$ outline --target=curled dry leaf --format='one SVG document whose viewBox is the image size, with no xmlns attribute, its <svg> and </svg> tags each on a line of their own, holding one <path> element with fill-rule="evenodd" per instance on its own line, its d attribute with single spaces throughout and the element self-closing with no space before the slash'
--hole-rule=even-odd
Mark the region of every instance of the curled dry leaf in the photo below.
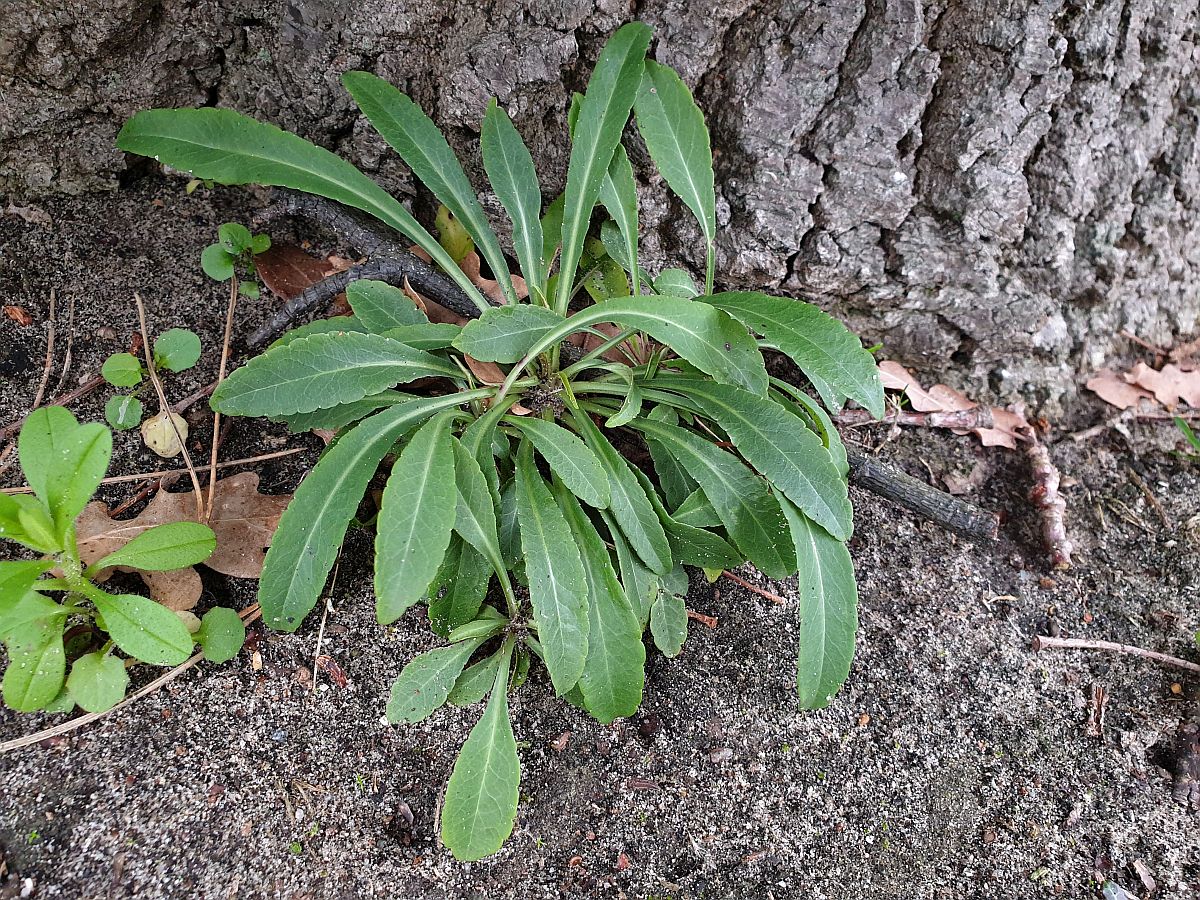
<svg viewBox="0 0 1200 900">
<path fill-rule="evenodd" d="M 164 458 L 172 458 L 181 454 L 183 450 L 181 439 L 186 442 L 188 435 L 188 424 L 182 416 L 174 412 L 168 413 L 163 411 L 145 420 L 141 426 L 141 435 L 146 446 L 155 453 Z"/>
<path fill-rule="evenodd" d="M 465 255 L 458 265 L 476 287 L 494 302 L 499 303 L 507 302 L 502 288 L 497 280 L 485 278 L 480 271 L 481 264 L 479 254 L 474 249 Z M 528 297 L 528 288 L 524 279 L 517 275 L 511 275 L 512 284 L 518 298 L 524 299 Z"/>
<path fill-rule="evenodd" d="M 913 409 L 919 412 L 944 412 L 974 409 L 980 405 L 943 383 L 926 390 L 906 368 L 892 361 L 881 361 L 878 366 L 879 372 L 884 388 L 901 392 L 907 397 Z M 1028 442 L 1032 436 L 1032 429 L 1022 413 L 1018 410 L 990 407 L 994 423 L 992 428 L 981 428 L 971 429 L 979 438 L 984 446 L 1001 446 L 1015 450 L 1018 441 Z M 967 430 L 955 429 L 955 433 L 968 434 Z"/>
<path fill-rule="evenodd" d="M 259 476 L 251 471 L 218 480 L 209 524 L 217 539 L 216 549 L 204 565 L 225 575 L 253 579 L 260 577 L 266 552 L 291 495 L 265 495 L 258 492 Z M 139 516 L 128 520 L 113 520 L 102 502 L 88 504 L 75 522 L 82 562 L 88 565 L 115 551 L 149 528 L 171 522 L 194 521 L 195 504 L 191 492 L 173 493 L 160 491 Z M 155 600 L 175 610 L 190 610 L 198 602 L 202 589 L 200 577 L 192 567 L 168 572 L 139 572 Z M 103 573 L 99 580 L 104 581 L 110 573 Z"/>
</svg>

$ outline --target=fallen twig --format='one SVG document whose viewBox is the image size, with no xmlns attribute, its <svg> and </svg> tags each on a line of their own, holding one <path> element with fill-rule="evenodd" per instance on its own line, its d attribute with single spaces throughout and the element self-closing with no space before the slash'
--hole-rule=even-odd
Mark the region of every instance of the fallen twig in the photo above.
<svg viewBox="0 0 1200 900">
<path fill-rule="evenodd" d="M 932 521 L 953 532 L 975 540 L 994 540 L 998 535 L 999 521 L 998 515 L 983 510 L 883 464 L 848 443 L 846 448 L 850 471 L 850 481 L 900 505 Z"/>
<path fill-rule="evenodd" d="M 45 740 L 68 733 L 117 711 L 154 692 L 198 664 L 203 658 L 203 652 L 195 654 L 186 661 L 172 669 L 129 696 L 108 710 L 97 713 L 88 713 L 47 729 L 0 744 L 0 754 L 40 743 Z M 258 603 L 238 612 L 244 624 L 250 624 L 262 616 Z"/>
<path fill-rule="evenodd" d="M 787 601 L 780 596 L 769 591 L 756 586 L 744 579 L 726 570 L 721 574 L 726 578 L 748 590 L 765 598 L 779 605 L 785 605 Z"/>
<path fill-rule="evenodd" d="M 57 321 L 56 316 L 56 290 L 52 287 L 50 292 L 48 322 L 48 329 L 46 355 L 40 382 L 31 405 L 31 411 L 37 410 L 40 406 L 45 394 L 53 364 Z"/>
<path fill-rule="evenodd" d="M 160 470 L 151 472 L 109 477 L 102 480 L 100 485 L 108 485 L 133 482 L 189 472 L 185 467 L 180 469 Z M 293 455 L 304 452 L 309 448 L 292 448 L 252 457 L 239 459 L 218 464 L 218 470 L 241 465 L 247 465 Z M 32 493 L 32 489 L 27 486 L 0 489 L 0 493 L 9 494 L 25 494 Z"/>
<path fill-rule="evenodd" d="M 1051 459 L 1047 447 L 1036 439 L 1026 451 L 1030 460 L 1034 483 L 1028 494 L 1029 499 L 1040 511 L 1043 541 L 1050 555 L 1053 568 L 1061 570 L 1069 569 L 1072 564 L 1071 556 L 1074 546 L 1066 534 L 1065 521 L 1066 504 L 1059 492 L 1061 476 Z"/>
<path fill-rule="evenodd" d="M 1108 641 L 1067 638 L 1060 638 L 1038 635 L 1033 638 L 1032 647 L 1036 652 L 1045 649 L 1070 649 L 1103 650 L 1150 659 L 1165 665 L 1193 672 L 1200 673 L 1200 665 L 1177 657 L 1133 646 Z"/>
<path fill-rule="evenodd" d="M 686 613 L 688 618 L 699 622 L 710 629 L 716 629 L 719 620 L 715 617 L 703 614 L 687 608 Z"/>
</svg>

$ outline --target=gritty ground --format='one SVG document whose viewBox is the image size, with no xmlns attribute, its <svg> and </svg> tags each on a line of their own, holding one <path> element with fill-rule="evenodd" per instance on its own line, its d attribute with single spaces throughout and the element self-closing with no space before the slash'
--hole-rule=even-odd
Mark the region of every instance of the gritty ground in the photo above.
<svg viewBox="0 0 1200 900">
<path fill-rule="evenodd" d="M 889 442 L 880 453 L 920 478 L 965 473 L 982 460 L 989 475 L 973 499 L 1008 518 L 996 545 L 973 546 L 856 490 L 855 556 L 862 604 L 856 661 L 848 684 L 827 711 L 799 713 L 793 696 L 794 611 L 728 583 L 694 584 L 689 606 L 718 620 L 714 630 L 694 623 L 683 655 L 673 662 L 651 653 L 643 710 L 632 720 L 603 727 L 555 698 L 541 675 L 513 700 L 523 770 L 522 803 L 515 833 L 499 856 L 473 865 L 456 864 L 435 839 L 440 790 L 478 709 L 443 709 L 422 725 L 392 728 L 381 721 L 387 686 L 409 657 L 436 644 L 414 613 L 386 630 L 373 623 L 369 582 L 369 541 L 359 533 L 347 543 L 321 648 L 350 678 L 343 688 L 324 675 L 315 694 L 309 687 L 319 624 L 313 619 L 292 636 L 256 632 L 263 668 L 254 672 L 247 652 L 225 666 L 199 666 L 157 693 L 80 731 L 0 756 L 0 855 L 9 870 L 0 898 L 29 884 L 45 898 L 310 898 L 611 896 L 637 898 L 940 898 L 1098 897 L 1105 878 L 1145 897 L 1135 861 L 1157 880 L 1156 898 L 1200 897 L 1200 831 L 1197 820 L 1170 799 L 1175 729 L 1195 711 L 1200 681 L 1128 656 L 1029 650 L 1037 632 L 1110 639 L 1195 659 L 1191 636 L 1200 626 L 1200 469 L 1163 452 L 1162 431 L 1057 443 L 1054 458 L 1077 483 L 1067 490 L 1077 567 L 1048 577 L 1028 503 L 1026 466 L 1015 454 L 976 448 L 967 438 L 908 432 Z M 49 289 L 57 288 L 61 319 L 72 296 L 76 306 L 71 387 L 127 341 L 136 325 L 132 291 L 146 297 L 152 332 L 183 325 L 200 332 L 208 351 L 199 367 L 167 386 L 175 399 L 215 376 L 224 294 L 199 273 L 198 254 L 222 220 L 245 216 L 252 203 L 236 190 L 186 198 L 180 181 L 138 180 L 117 194 L 47 204 L 52 229 L 0 218 L 0 298 L 30 311 L 32 326 L 0 319 L 0 425 L 26 411 L 42 368 Z M 317 441 L 247 420 L 236 424 L 222 455 L 228 459 L 299 445 L 306 454 L 258 466 L 266 492 L 289 492 L 315 457 Z M 117 438 L 114 473 L 162 468 L 132 433 Z M 207 575 L 203 605 L 252 603 L 254 585 Z M 0 710 L 0 742 L 59 722 Z M 1087 734 L 1093 684 L 1109 697 L 1102 737 Z M 245 306 L 236 330 L 244 336 L 265 317 L 266 301 Z M 76 405 L 82 418 L 100 418 L 104 392 Z M 1162 516 L 1128 475 L 1137 471 L 1161 506 Z M 106 489 L 102 499 L 115 503 L 133 492 L 128 485 Z M 1080 426 L 1103 416 L 1099 407 L 1076 411 Z M 206 447 L 208 428 L 200 417 L 193 434 Z"/>
</svg>

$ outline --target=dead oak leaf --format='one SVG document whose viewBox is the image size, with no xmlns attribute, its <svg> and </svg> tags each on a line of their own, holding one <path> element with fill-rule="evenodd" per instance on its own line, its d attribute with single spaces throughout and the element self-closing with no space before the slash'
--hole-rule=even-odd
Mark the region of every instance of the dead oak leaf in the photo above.
<svg viewBox="0 0 1200 900">
<path fill-rule="evenodd" d="M 1142 400 L 1151 399 L 1151 394 L 1137 386 L 1128 382 L 1121 376 L 1109 369 L 1105 369 L 1098 372 L 1086 382 L 1087 389 L 1095 393 L 1105 402 L 1120 409 L 1138 408 Z"/>
<path fill-rule="evenodd" d="M 259 476 L 251 471 L 218 480 L 209 525 L 216 536 L 218 546 L 203 565 L 228 576 L 253 579 L 260 577 L 266 552 L 284 510 L 291 499 L 290 495 L 265 495 L 258 492 Z M 81 559 L 87 566 L 115 551 L 149 528 L 170 522 L 194 521 L 195 504 L 192 492 L 172 493 L 160 491 L 139 516 L 128 520 L 113 520 L 102 502 L 88 504 L 75 522 Z M 166 572 L 139 572 L 155 600 L 173 609 L 188 610 L 196 605 L 202 590 L 200 578 L 193 568 Z"/>
<path fill-rule="evenodd" d="M 1160 370 L 1156 370 L 1142 362 L 1138 362 L 1132 370 L 1124 376 L 1125 381 L 1151 392 L 1159 403 L 1168 409 L 1177 406 L 1180 401 L 1193 408 L 1200 408 L 1200 370 L 1185 371 L 1173 363 L 1168 363 Z"/>
</svg>

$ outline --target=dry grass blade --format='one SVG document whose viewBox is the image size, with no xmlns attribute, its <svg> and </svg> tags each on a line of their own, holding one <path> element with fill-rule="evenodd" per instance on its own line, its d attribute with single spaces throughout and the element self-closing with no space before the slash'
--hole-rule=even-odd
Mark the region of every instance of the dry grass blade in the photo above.
<svg viewBox="0 0 1200 900">
<path fill-rule="evenodd" d="M 186 473 L 188 469 L 169 469 L 118 476 L 114 476 L 101 480 L 100 485 L 108 485 L 133 482 Z M 249 465 L 306 452 L 307 448 L 297 447 L 252 457 L 238 459 L 218 464 L 218 470 L 244 465 Z M 0 489 L 0 493 L 9 494 L 25 494 L 32 493 L 32 489 L 27 486 Z"/>
<path fill-rule="evenodd" d="M 214 388 L 225 379 L 230 347 L 232 325 L 236 306 L 239 287 L 235 276 L 231 281 L 231 288 L 226 317 L 218 376 Z M 209 470 L 209 478 L 207 502 L 207 515 L 211 517 L 216 482 L 217 460 L 220 443 L 219 437 L 221 416 L 219 412 L 214 412 Z"/>
</svg>

